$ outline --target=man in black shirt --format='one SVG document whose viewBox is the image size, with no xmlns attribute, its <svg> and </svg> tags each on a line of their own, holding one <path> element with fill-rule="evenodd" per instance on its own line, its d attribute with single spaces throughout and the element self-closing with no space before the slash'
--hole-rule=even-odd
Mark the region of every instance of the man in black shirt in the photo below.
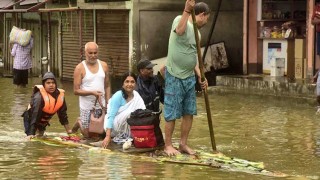
<svg viewBox="0 0 320 180">
<path fill-rule="evenodd" d="M 159 112 L 161 111 L 159 105 L 164 102 L 164 90 L 158 78 L 158 76 L 153 75 L 153 68 L 156 64 L 151 63 L 149 60 L 140 60 L 137 66 L 138 73 L 136 90 L 140 95 L 144 101 L 145 104 L 147 109 L 151 110 L 154 112 Z M 155 124 L 155 134 L 156 132 L 158 146 L 164 145 L 163 137 L 162 134 L 161 130 L 159 126 L 160 122 L 160 115 L 158 119 L 158 120 Z"/>
</svg>

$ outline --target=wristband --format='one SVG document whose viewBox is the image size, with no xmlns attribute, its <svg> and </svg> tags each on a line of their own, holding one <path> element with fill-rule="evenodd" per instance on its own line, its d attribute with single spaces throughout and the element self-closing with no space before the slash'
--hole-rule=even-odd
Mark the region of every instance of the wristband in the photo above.
<svg viewBox="0 0 320 180">
<path fill-rule="evenodd" d="M 189 14 L 192 12 L 185 10 L 183 11 Z"/>
</svg>

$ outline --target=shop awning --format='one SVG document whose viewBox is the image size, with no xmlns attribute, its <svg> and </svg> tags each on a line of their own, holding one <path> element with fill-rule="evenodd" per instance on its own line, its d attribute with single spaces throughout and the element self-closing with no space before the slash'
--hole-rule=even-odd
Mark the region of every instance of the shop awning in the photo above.
<svg viewBox="0 0 320 180">
<path fill-rule="evenodd" d="M 36 0 L 36 2 L 33 1 L 35 0 L 21 0 L 14 3 L 12 0 L 5 0 L 2 2 L 6 1 L 7 3 L 7 5 L 0 9 L 0 13 L 11 13 L 28 12 L 37 12 L 39 8 L 43 7 L 49 0 Z M 20 8 L 23 6 L 19 6 L 19 8 L 18 8 L 12 9 L 16 4 L 23 5 L 35 4 L 27 9 Z M 21 3 L 26 2 L 23 4 Z M 1 1 L 1 3 L 0 6 L 2 3 Z"/>
</svg>

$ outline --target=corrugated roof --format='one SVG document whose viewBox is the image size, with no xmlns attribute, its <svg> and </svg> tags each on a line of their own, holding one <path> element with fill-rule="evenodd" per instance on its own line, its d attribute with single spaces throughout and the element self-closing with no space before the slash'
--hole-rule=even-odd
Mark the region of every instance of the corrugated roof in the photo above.
<svg viewBox="0 0 320 180">
<path fill-rule="evenodd" d="M 1 10 L 9 9 L 18 4 L 25 1 L 26 0 L 19 0 L 15 2 L 14 0 L 10 0 L 12 1 L 7 3 L 9 4 L 1 8 Z M 8 0 L 4 0 L 6 1 Z"/>
<path fill-rule="evenodd" d="M 10 6 L 14 4 L 13 0 L 1 0 L 0 3 L 0 9 L 4 8 L 8 6 Z"/>
<path fill-rule="evenodd" d="M 29 9 L 22 9 L 24 8 L 18 9 L 10 9 L 13 8 L 13 5 L 24 2 L 26 1 L 30 3 L 30 2 L 34 0 L 20 0 L 14 3 L 13 2 L 12 0 L 11 0 L 12 4 L 7 5 L 4 7 L 0 9 L 0 13 L 9 13 L 26 12 L 37 12 L 39 8 L 43 7 L 49 0 L 39 0 L 39 2 L 33 3 L 31 4 L 35 4 L 33 6 L 28 8 Z M 7 1 L 9 0 L 5 0 Z"/>
<path fill-rule="evenodd" d="M 40 3 L 45 1 L 43 0 L 25 0 L 25 1 L 20 3 L 20 5 L 24 5 L 35 4 Z"/>
</svg>

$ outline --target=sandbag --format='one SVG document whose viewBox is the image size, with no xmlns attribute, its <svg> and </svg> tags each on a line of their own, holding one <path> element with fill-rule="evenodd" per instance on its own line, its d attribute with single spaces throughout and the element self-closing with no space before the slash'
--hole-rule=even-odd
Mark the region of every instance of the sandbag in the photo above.
<svg viewBox="0 0 320 180">
<path fill-rule="evenodd" d="M 10 43 L 17 43 L 21 45 L 21 46 L 25 46 L 29 44 L 31 38 L 32 32 L 29 30 L 23 30 L 15 26 L 14 25 L 11 31 L 9 36 L 10 40 L 9 39 Z"/>
</svg>

